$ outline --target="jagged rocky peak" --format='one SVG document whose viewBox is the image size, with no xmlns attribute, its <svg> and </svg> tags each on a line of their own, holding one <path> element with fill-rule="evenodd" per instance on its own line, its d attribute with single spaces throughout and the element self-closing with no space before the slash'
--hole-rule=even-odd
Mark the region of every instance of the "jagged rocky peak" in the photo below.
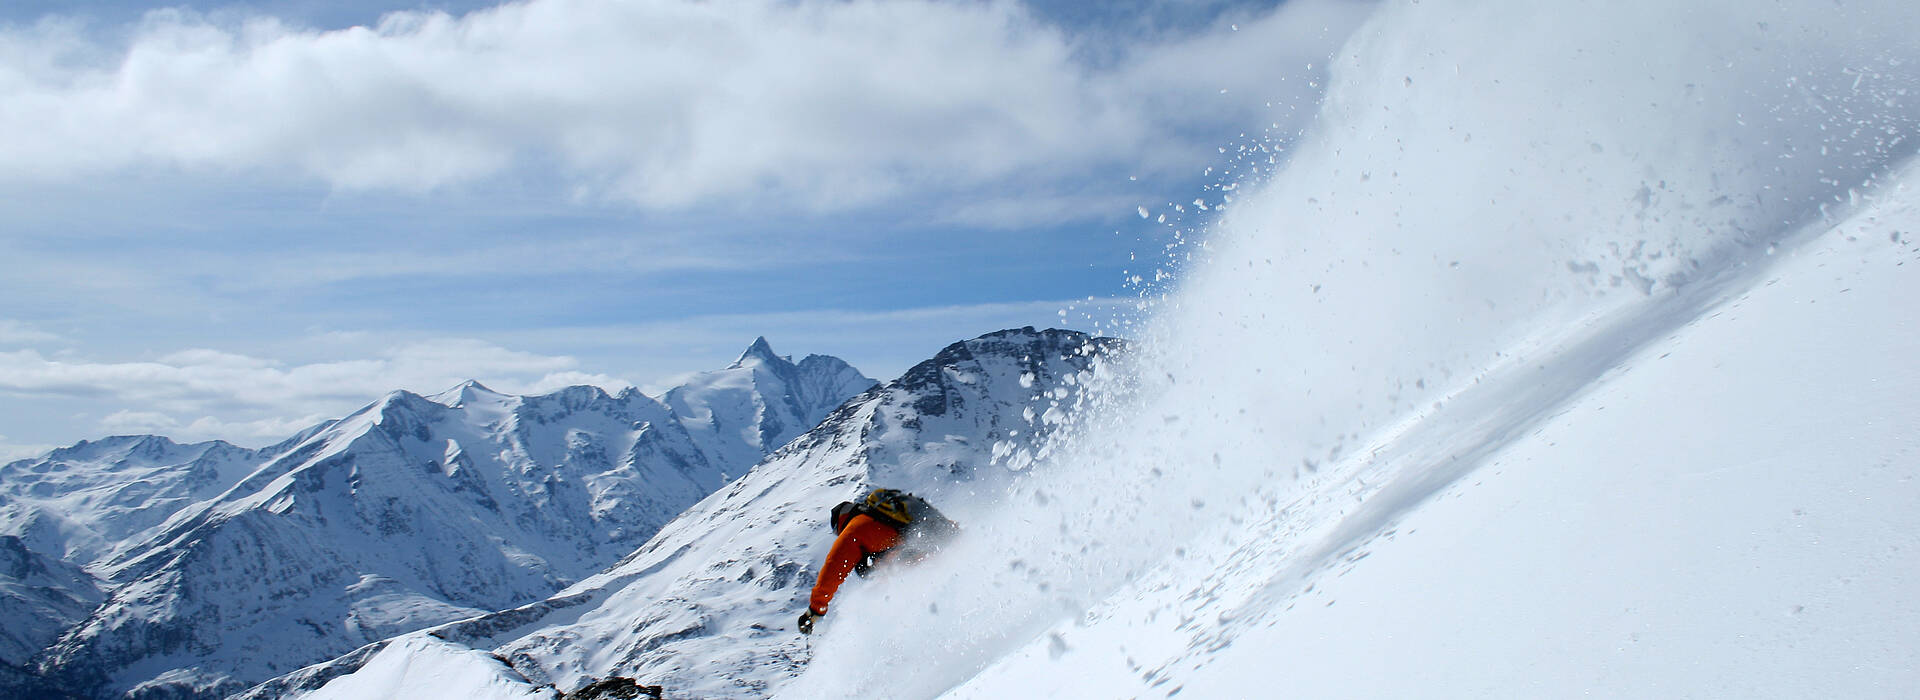
<svg viewBox="0 0 1920 700">
<path fill-rule="evenodd" d="M 765 337 L 760 335 L 727 369 L 739 369 L 766 365 L 778 372 L 790 368 L 804 375 L 826 375 L 859 374 L 848 363 L 839 358 L 827 355 L 810 354 L 796 363 L 791 356 L 778 354 Z M 860 376 L 869 383 L 873 381 Z"/>
<path fill-rule="evenodd" d="M 932 358 L 909 369 L 897 382 L 905 389 L 922 389 L 954 379 L 965 381 L 966 372 L 958 372 L 960 368 L 976 365 L 984 359 L 1013 363 L 1036 376 L 1030 380 L 1050 380 L 1046 373 L 1052 371 L 1048 359 L 1060 357 L 1092 357 L 1121 349 L 1123 344 L 1119 339 L 1093 336 L 1077 331 L 1054 329 L 1039 331 L 1030 326 L 995 332 L 947 346 Z"/>
<path fill-rule="evenodd" d="M 769 342 L 764 336 L 760 336 L 730 365 L 729 369 L 741 368 L 763 363 L 791 364 L 791 359 L 776 353 Z"/>
<path fill-rule="evenodd" d="M 1032 325 L 1020 328 L 1004 330 L 986 334 L 974 339 L 954 344 L 947 349 L 955 352 L 963 348 L 977 353 L 984 352 L 1012 355 L 1021 352 L 1034 352 L 1050 354 L 1086 356 L 1117 348 L 1122 341 L 1114 338 L 1094 336 L 1083 332 L 1053 328 L 1037 331 Z"/>
<path fill-rule="evenodd" d="M 799 365 L 776 353 L 765 337 L 758 337 L 729 368 L 698 374 L 662 397 L 704 453 L 714 456 L 713 462 L 735 468 L 747 467 L 814 426 L 835 408 L 876 384 L 836 357 L 810 356 Z"/>
<path fill-rule="evenodd" d="M 371 416 L 373 425 L 395 437 L 410 436 L 417 440 L 424 441 L 430 439 L 431 425 L 446 411 L 453 410 L 444 405 L 412 392 L 400 390 L 388 394 L 375 404 L 363 410 L 363 414 Z"/>
</svg>

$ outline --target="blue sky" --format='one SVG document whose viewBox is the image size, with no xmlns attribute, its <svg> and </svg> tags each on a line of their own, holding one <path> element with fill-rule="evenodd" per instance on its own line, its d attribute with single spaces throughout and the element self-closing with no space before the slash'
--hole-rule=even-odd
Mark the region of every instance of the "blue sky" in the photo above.
<svg viewBox="0 0 1920 700">
<path fill-rule="evenodd" d="M 1220 198 L 1216 186 L 1240 179 L 1230 147 L 1291 134 L 1312 111 L 1325 60 L 1368 7 L 1352 2 L 736 2 L 540 0 L 498 7 L 480 2 L 67 3 L 27 1 L 0 8 L 0 306 L 0 458 L 128 431 L 260 445 L 399 388 L 432 393 L 470 377 L 507 391 L 536 392 L 576 383 L 661 389 L 687 373 L 722 366 L 760 334 L 784 354 L 833 354 L 884 380 L 951 342 L 1009 326 L 1052 325 L 1097 330 L 1131 305 L 1127 273 L 1153 270 L 1170 232 L 1204 224 L 1204 213 L 1172 204 Z"/>
</svg>

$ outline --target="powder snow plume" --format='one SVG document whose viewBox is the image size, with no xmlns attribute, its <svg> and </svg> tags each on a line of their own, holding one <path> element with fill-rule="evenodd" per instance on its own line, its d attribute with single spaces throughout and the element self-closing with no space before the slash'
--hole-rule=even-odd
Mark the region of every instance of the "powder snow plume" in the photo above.
<svg viewBox="0 0 1920 700">
<path fill-rule="evenodd" d="M 1183 254 L 1195 260 L 1132 335 L 1139 341 L 1130 365 L 1094 380 L 1068 431 L 1037 457 L 1028 477 L 990 506 L 960 506 L 969 534 L 938 560 L 864 584 L 863 593 L 845 597 L 835 618 L 886 621 L 823 631 L 808 669 L 781 697 L 850 697 L 879 686 L 891 697 L 938 697 L 1058 623 L 1080 618 L 1137 577 L 1288 503 L 1340 495 L 1312 492 L 1315 474 L 1344 469 L 1389 446 L 1396 435 L 1448 405 L 1471 405 L 1481 384 L 1512 381 L 1502 368 L 1551 360 L 1556 341 L 1637 316 L 1657 316 L 1694 288 L 1758 263 L 1804 230 L 1843 211 L 1885 171 L 1913 154 L 1920 131 L 1920 19 L 1900 0 L 1832 4 L 1701 1 L 1384 3 L 1336 56 L 1316 123 L 1291 145 L 1282 167 L 1265 182 L 1240 184 L 1242 193 Z M 1452 419 L 1466 430 L 1499 431 L 1470 414 Z M 1535 401 L 1544 408 L 1580 388 L 1570 385 Z"/>
</svg>

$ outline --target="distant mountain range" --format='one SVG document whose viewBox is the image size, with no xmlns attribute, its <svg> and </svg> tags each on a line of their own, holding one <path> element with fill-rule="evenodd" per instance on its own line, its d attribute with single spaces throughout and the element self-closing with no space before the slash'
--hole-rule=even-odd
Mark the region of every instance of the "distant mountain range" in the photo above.
<svg viewBox="0 0 1920 700">
<path fill-rule="evenodd" d="M 0 623 L 0 691 L 44 693 L 54 688 L 83 697 L 213 698 L 394 635 L 540 600 L 630 554 L 681 512 L 876 383 L 838 359 L 815 355 L 794 363 L 760 338 L 729 367 L 697 376 L 658 400 L 629 389 L 616 395 L 586 386 L 530 397 L 502 395 L 472 381 L 433 397 L 397 391 L 345 418 L 315 426 L 277 445 L 254 451 L 219 442 L 181 445 L 157 436 L 115 436 L 0 466 L 0 599 L 10 612 Z"/>
</svg>

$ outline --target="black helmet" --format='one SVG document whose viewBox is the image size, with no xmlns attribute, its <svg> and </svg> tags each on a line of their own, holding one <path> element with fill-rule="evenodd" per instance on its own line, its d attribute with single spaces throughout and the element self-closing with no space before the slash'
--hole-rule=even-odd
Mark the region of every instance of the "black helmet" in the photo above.
<svg viewBox="0 0 1920 700">
<path fill-rule="evenodd" d="M 830 524 L 833 531 L 836 535 L 840 533 L 853 516 L 857 514 L 859 509 L 854 502 L 843 501 L 831 509 Z"/>
</svg>

